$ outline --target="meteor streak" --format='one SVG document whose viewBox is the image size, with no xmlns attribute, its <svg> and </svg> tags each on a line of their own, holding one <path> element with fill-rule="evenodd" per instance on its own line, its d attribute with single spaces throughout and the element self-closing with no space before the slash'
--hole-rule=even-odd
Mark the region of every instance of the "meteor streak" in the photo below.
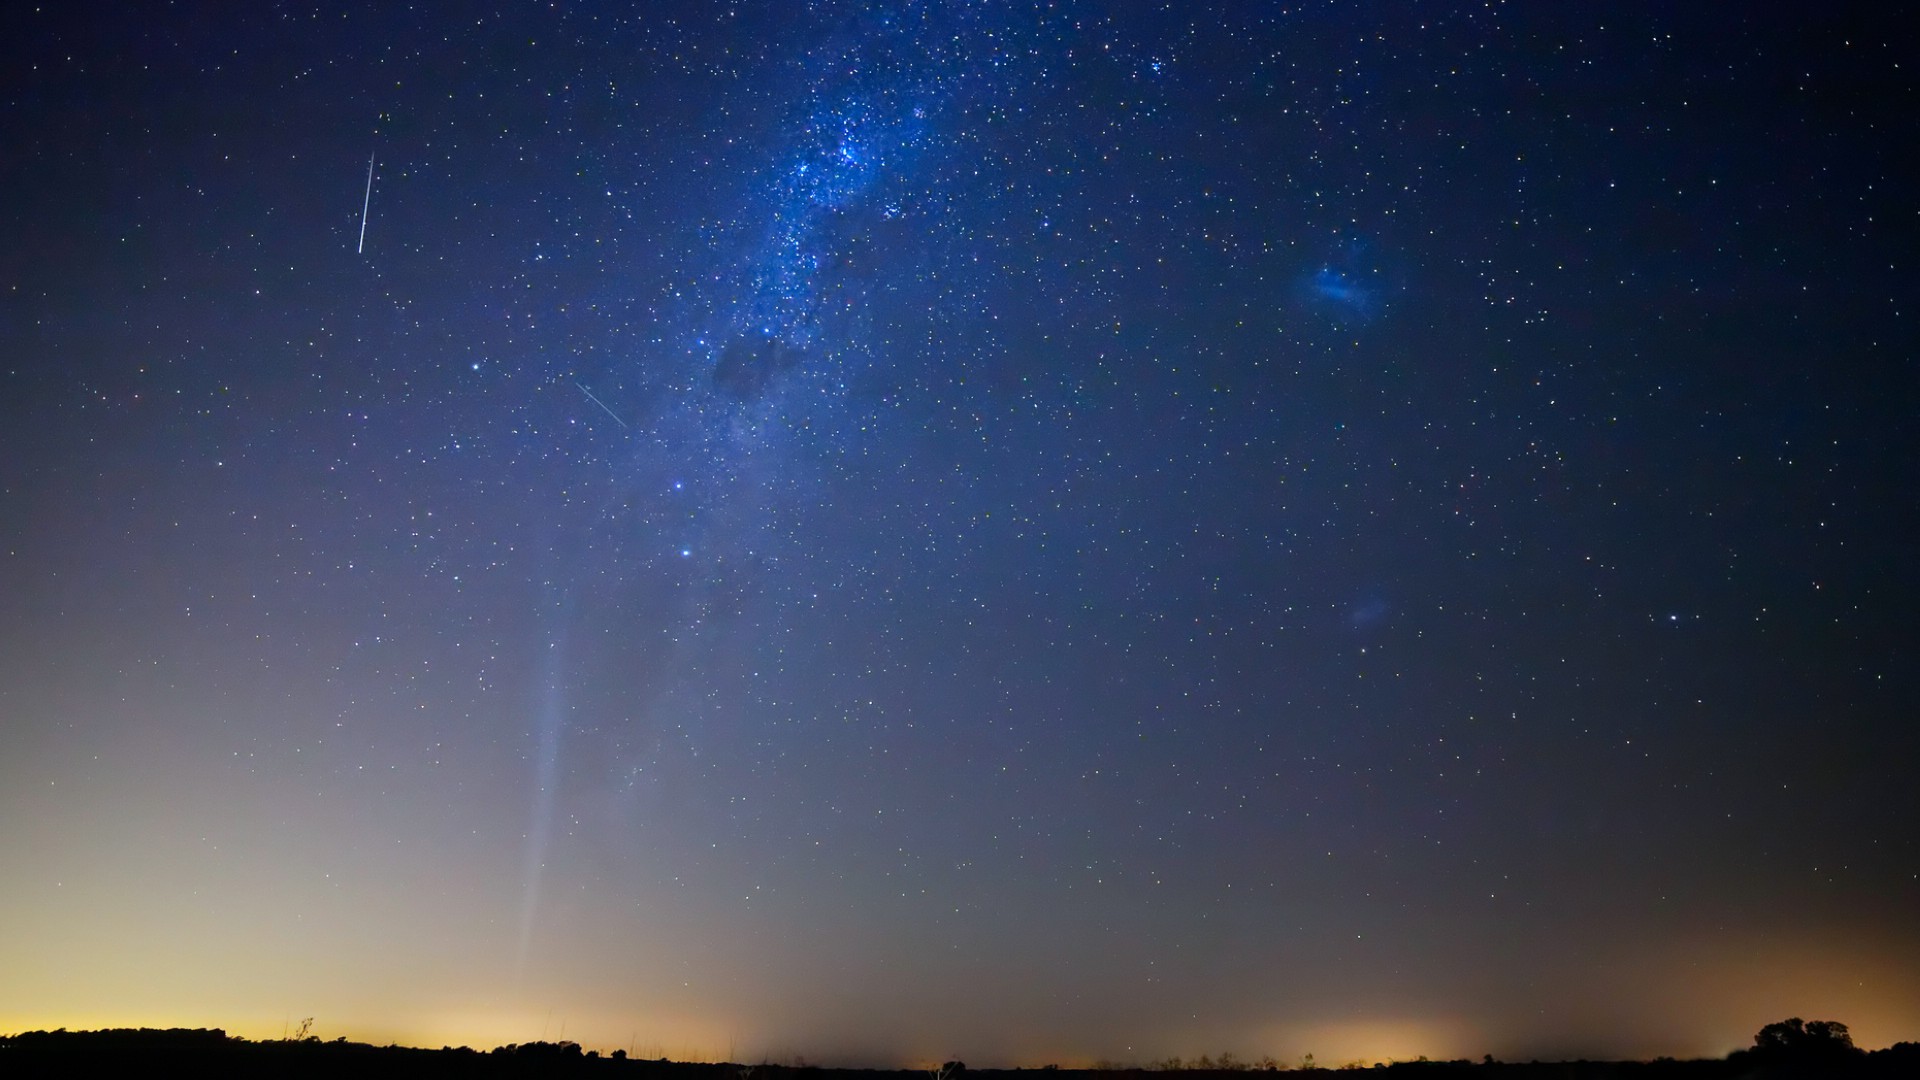
<svg viewBox="0 0 1920 1080">
<path fill-rule="evenodd" d="M 364 253 L 364 243 L 367 221 L 367 215 L 370 204 L 371 184 L 373 175 L 375 156 L 370 154 L 365 196 L 363 200 L 363 207 L 362 222 L 357 253 Z"/>
</svg>

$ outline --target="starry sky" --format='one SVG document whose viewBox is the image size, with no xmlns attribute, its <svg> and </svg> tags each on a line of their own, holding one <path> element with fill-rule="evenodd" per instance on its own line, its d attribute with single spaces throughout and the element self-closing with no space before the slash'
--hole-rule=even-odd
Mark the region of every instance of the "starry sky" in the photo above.
<svg viewBox="0 0 1920 1080">
<path fill-rule="evenodd" d="M 316 1035 L 439 1046 L 558 1039 L 682 1058 L 1029 1065 L 1215 1054 L 1349 1057 L 1722 1054 L 1789 1014 L 1845 1020 L 1865 1047 L 1920 1035 L 1920 796 L 1915 795 L 1916 404 L 1915 39 L 1864 4 L 935 0 L 309 5 L 9 6 L 0 45 L 0 1029 L 183 1024 L 266 1038 L 311 1015 Z"/>
</svg>

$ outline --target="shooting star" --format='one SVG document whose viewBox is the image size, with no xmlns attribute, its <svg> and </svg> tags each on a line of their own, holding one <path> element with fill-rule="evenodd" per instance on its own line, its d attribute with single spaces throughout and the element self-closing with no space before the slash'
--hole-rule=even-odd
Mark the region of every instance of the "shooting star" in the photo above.
<svg viewBox="0 0 1920 1080">
<path fill-rule="evenodd" d="M 624 430 L 630 426 L 623 420 L 609 407 L 582 384 L 576 380 L 575 384 L 577 388 L 618 423 Z"/>
<path fill-rule="evenodd" d="M 368 210 L 370 206 L 371 183 L 373 176 L 375 156 L 370 154 L 365 196 L 363 200 L 363 207 L 362 222 L 357 253 L 363 254 Z"/>
</svg>

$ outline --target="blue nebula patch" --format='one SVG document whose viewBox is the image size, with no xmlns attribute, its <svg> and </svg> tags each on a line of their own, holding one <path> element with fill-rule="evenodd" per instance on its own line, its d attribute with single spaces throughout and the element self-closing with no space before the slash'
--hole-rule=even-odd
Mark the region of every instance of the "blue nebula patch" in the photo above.
<svg viewBox="0 0 1920 1080">
<path fill-rule="evenodd" d="M 1313 276 L 1310 283 L 1311 292 L 1320 302 L 1339 308 L 1348 314 L 1361 319 L 1372 319 L 1376 309 L 1376 295 L 1374 290 L 1348 271 L 1329 265 L 1320 268 Z"/>
<path fill-rule="evenodd" d="M 1321 264 L 1300 278 L 1300 289 L 1306 304 L 1334 323 L 1344 325 L 1372 322 L 1386 314 L 1396 290 L 1392 284 L 1394 277 L 1385 270 L 1377 245 L 1361 238 L 1341 243 Z"/>
</svg>

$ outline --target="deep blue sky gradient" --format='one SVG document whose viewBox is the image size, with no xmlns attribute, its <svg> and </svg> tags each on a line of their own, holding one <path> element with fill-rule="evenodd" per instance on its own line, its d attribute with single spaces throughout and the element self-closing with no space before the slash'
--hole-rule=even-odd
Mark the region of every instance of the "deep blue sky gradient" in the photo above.
<svg viewBox="0 0 1920 1080">
<path fill-rule="evenodd" d="M 548 1036 L 690 1056 L 1030 1063 L 1217 1053 L 1345 1056 L 1721 1053 L 1783 1015 L 1834 1016 L 1870 1046 L 1913 1037 L 1920 1012 L 1912 536 L 1916 534 L 1913 41 L 1867 5 L 1220 4 L 818 3 L 14 10 L 0 24 L 0 709 L 9 748 L 0 758 L 0 1029 L 181 1022 L 270 1035 L 286 1017 L 317 1016 L 319 1034 L 482 1045 Z"/>
</svg>

